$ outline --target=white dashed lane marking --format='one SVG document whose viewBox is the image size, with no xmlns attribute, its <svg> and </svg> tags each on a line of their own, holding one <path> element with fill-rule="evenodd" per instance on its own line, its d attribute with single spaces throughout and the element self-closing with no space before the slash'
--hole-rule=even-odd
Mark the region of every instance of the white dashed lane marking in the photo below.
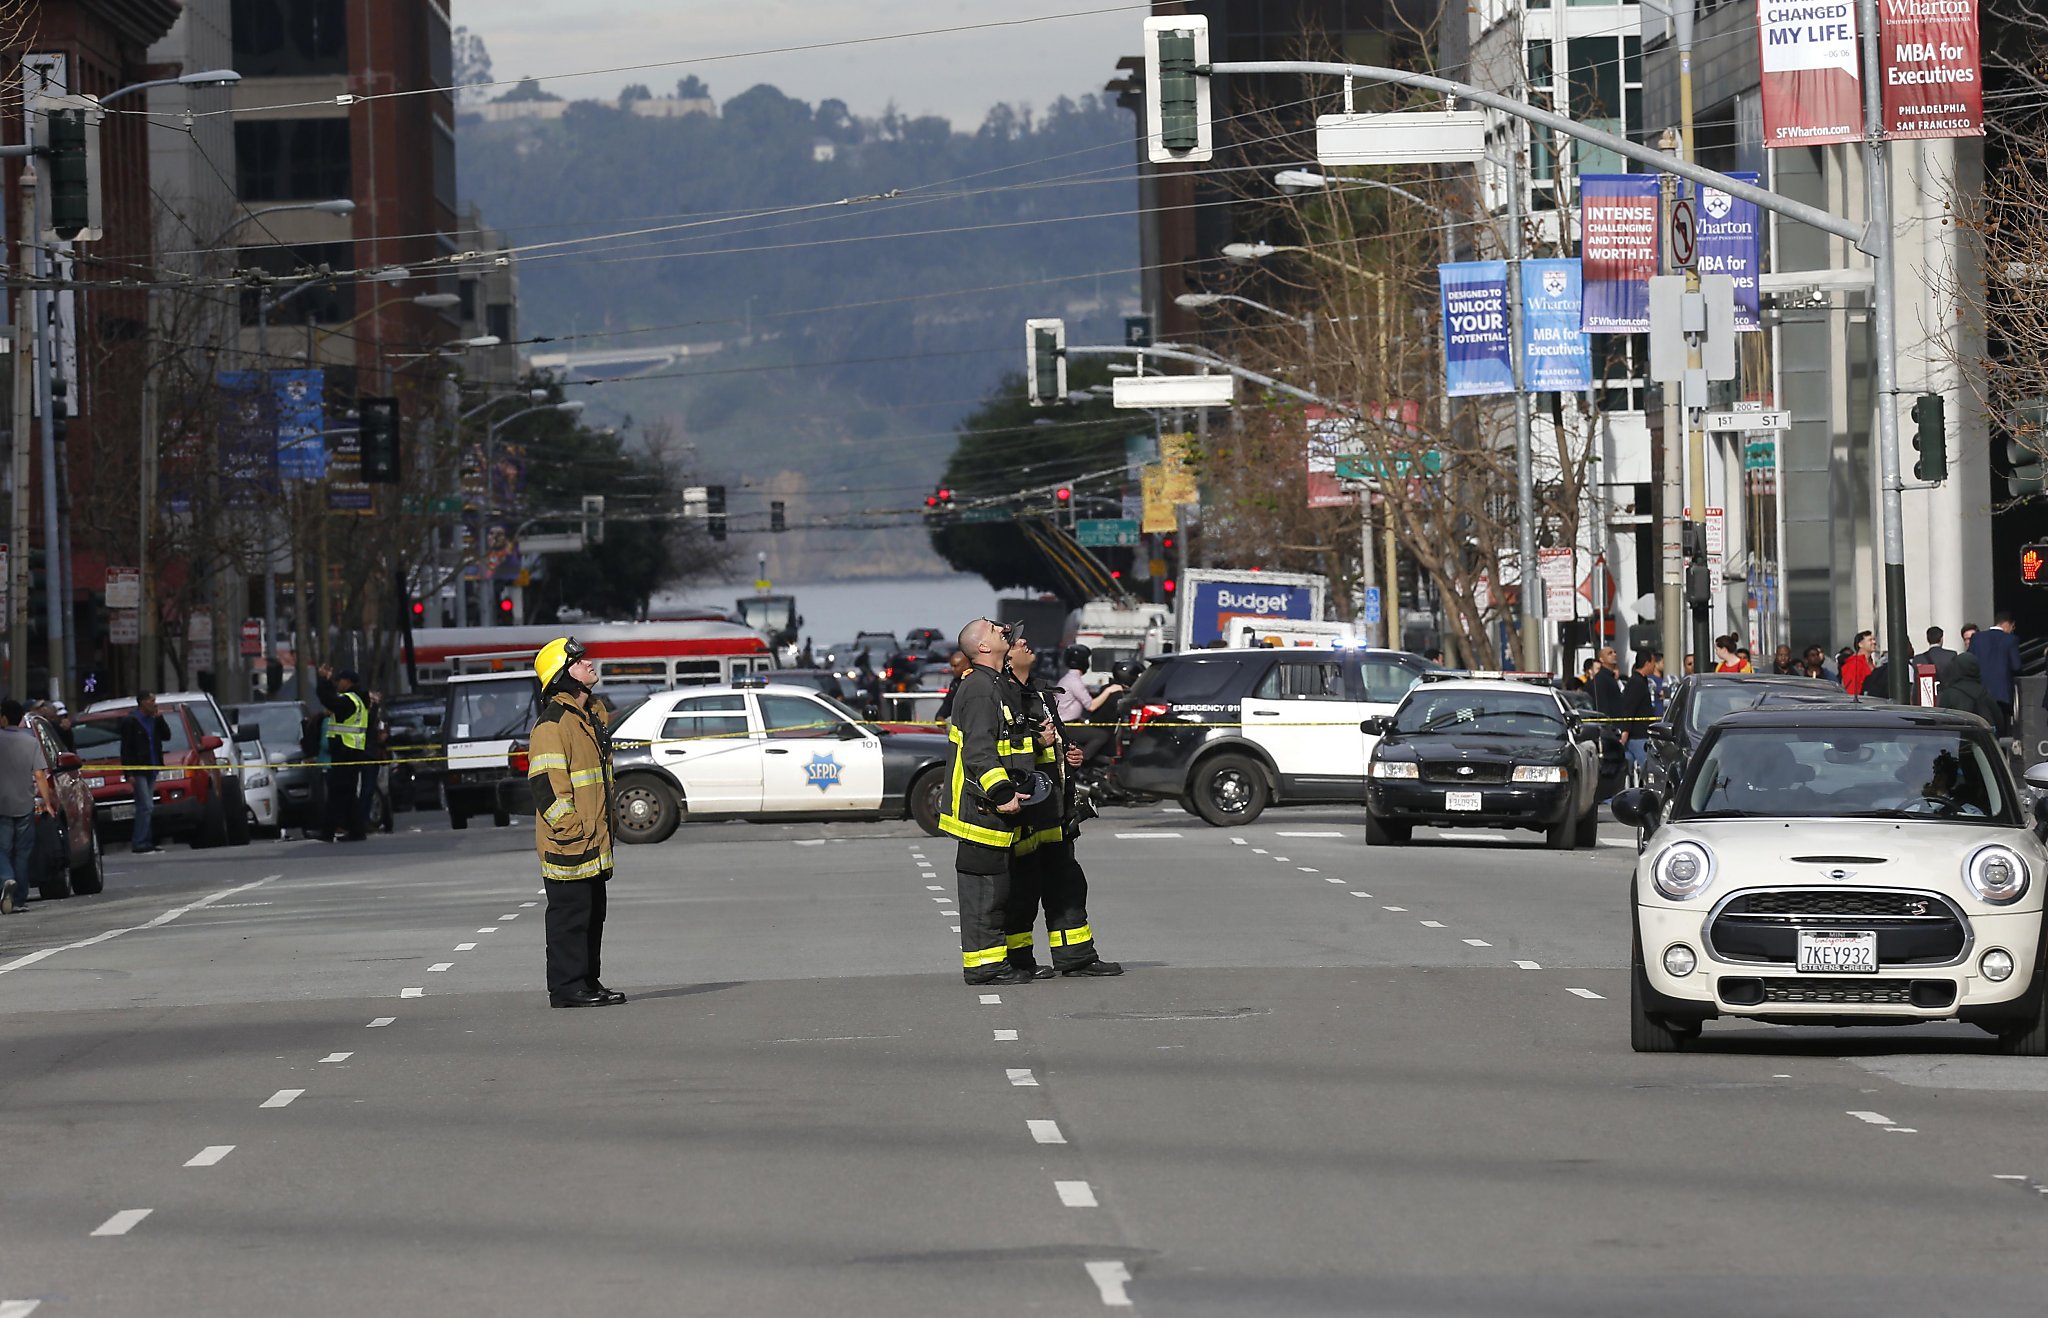
<svg viewBox="0 0 2048 1318">
<path fill-rule="evenodd" d="M 1097 1286 L 1102 1303 L 1107 1307 L 1132 1307 L 1132 1302 L 1125 1289 L 1131 1280 L 1131 1275 L 1126 1264 L 1120 1261 L 1090 1261 L 1083 1264 L 1087 1272 Z"/>
<path fill-rule="evenodd" d="M 265 1109 L 286 1107 L 307 1091 L 303 1089 L 293 1089 L 281 1089 L 262 1102 L 259 1107 Z"/>
<path fill-rule="evenodd" d="M 521 904 L 522 909 L 534 908 L 539 904 L 536 902 L 525 902 Z"/>
<path fill-rule="evenodd" d="M 979 1002 L 984 1005 L 997 1005 L 1001 1003 L 1001 998 L 999 994 L 993 993 L 987 993 L 979 995 Z"/>
<path fill-rule="evenodd" d="M 1370 899 L 1373 895 L 1367 892 L 1353 890 L 1348 894 L 1356 897 Z"/>
<path fill-rule="evenodd" d="M 1014 1029 L 994 1029 L 993 1034 L 993 1042 L 1015 1041 L 1018 1039 L 1018 1031 Z"/>
<path fill-rule="evenodd" d="M 127 1209 L 116 1213 L 91 1232 L 91 1236 L 121 1236 L 126 1234 L 152 1213 L 152 1209 Z"/>
<path fill-rule="evenodd" d="M 237 1146 L 229 1145 L 208 1146 L 183 1164 L 186 1168 L 201 1167 L 211 1167 L 222 1161 Z"/>
<path fill-rule="evenodd" d="M 498 918 L 502 922 L 514 920 L 519 918 L 517 911 L 503 914 Z"/>
<path fill-rule="evenodd" d="M 926 885 L 927 891 L 936 892 L 943 892 L 944 890 L 941 885 Z"/>
<path fill-rule="evenodd" d="M 949 926 L 951 932 L 958 934 L 960 931 L 960 926 Z"/>
<path fill-rule="evenodd" d="M 1337 838 L 1345 835 L 1339 831 L 1278 831 L 1277 836 L 1287 838 Z"/>
<path fill-rule="evenodd" d="M 934 902 L 944 904 L 950 902 L 952 899 L 946 896 L 937 896 L 930 899 Z"/>
<path fill-rule="evenodd" d="M 424 994 L 424 987 L 406 987 L 401 990 L 400 995 L 402 999 L 422 998 Z"/>
<path fill-rule="evenodd" d="M 1490 943 L 1484 940 L 1471 938 L 1461 940 L 1467 945 L 1475 947 L 1491 947 Z"/>
<path fill-rule="evenodd" d="M 465 952 L 470 950 L 474 950 L 478 945 L 474 942 L 464 942 L 456 945 L 453 950 L 459 952 Z"/>
<path fill-rule="evenodd" d="M 428 973 L 442 973 L 452 969 L 453 963 L 447 962 L 432 964 L 428 969 Z"/>
<path fill-rule="evenodd" d="M 1894 1124 L 1891 1118 L 1872 1111 L 1862 1111 L 1850 1110 L 1845 1114 L 1869 1124 L 1884 1126 L 1889 1126 Z"/>
<path fill-rule="evenodd" d="M 1443 922 L 1432 920 L 1421 920 L 1420 924 L 1424 927 L 1441 929 L 1447 927 Z"/>
<path fill-rule="evenodd" d="M 1533 961 L 1521 960 L 1516 960 L 1514 963 L 1517 967 L 1526 970 L 1541 970 L 1540 964 Z"/>
<path fill-rule="evenodd" d="M 1042 1144 L 1066 1144 L 1067 1142 L 1056 1121 L 1034 1119 L 1026 1121 L 1028 1128 L 1035 1142 Z"/>
<path fill-rule="evenodd" d="M 375 1018 L 369 1023 L 366 1028 L 381 1028 L 386 1027 L 394 1023 L 396 1018 L 388 1016 Z"/>
<path fill-rule="evenodd" d="M 1587 999 L 1596 1000 L 1604 1000 L 1604 996 L 1596 992 L 1582 988 L 1573 987 L 1566 990 L 1576 996 Z"/>
<path fill-rule="evenodd" d="M 1247 839 L 1240 837 L 1232 836 L 1229 841 L 1234 845 L 1244 846 L 1249 844 Z"/>
<path fill-rule="evenodd" d="M 1089 1183 L 1085 1181 L 1055 1180 L 1055 1188 L 1063 1205 L 1068 1207 L 1083 1208 L 1099 1207 L 1098 1201 Z"/>
<path fill-rule="evenodd" d="M 1261 855 L 1266 855 L 1270 853 L 1266 849 L 1258 848 L 1252 848 L 1254 854 Z"/>
<path fill-rule="evenodd" d="M 498 931 L 497 927 L 481 927 L 475 931 L 479 934 L 491 934 Z"/>
<path fill-rule="evenodd" d="M 354 1055 L 353 1051 L 332 1052 L 320 1059 L 321 1063 L 337 1063 L 345 1061 Z"/>
<path fill-rule="evenodd" d="M 1406 913 L 1407 908 L 1393 905 L 1384 905 L 1383 909 L 1390 912 L 1402 913 Z"/>
<path fill-rule="evenodd" d="M 40 1306 L 40 1300 L 0 1300 L 0 1318 L 28 1318 Z"/>
<path fill-rule="evenodd" d="M 1015 1087 L 1038 1087 L 1038 1082 L 1029 1069 L 1021 1068 L 1008 1068 L 1005 1073 L 1010 1084 Z"/>
</svg>

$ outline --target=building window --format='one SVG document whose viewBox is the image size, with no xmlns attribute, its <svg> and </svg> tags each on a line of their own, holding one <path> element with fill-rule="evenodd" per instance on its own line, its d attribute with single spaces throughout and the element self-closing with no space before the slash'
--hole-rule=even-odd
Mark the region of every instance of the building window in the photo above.
<svg viewBox="0 0 2048 1318">
<path fill-rule="evenodd" d="M 501 343 L 510 343 L 513 338 L 511 306 L 505 303 L 491 303 L 486 306 L 486 333 L 499 339 Z"/>
<path fill-rule="evenodd" d="M 456 140 L 452 130 L 436 116 L 433 121 L 432 144 L 432 174 L 435 200 L 452 212 L 457 208 L 457 185 Z"/>
<path fill-rule="evenodd" d="M 353 189 L 349 121 L 345 118 L 312 119 L 242 121 L 235 125 L 238 196 L 245 202 L 320 200 L 348 197 Z"/>
<path fill-rule="evenodd" d="M 234 68 L 246 78 L 348 73 L 348 47 L 345 0 L 232 0 L 231 15 Z"/>
</svg>

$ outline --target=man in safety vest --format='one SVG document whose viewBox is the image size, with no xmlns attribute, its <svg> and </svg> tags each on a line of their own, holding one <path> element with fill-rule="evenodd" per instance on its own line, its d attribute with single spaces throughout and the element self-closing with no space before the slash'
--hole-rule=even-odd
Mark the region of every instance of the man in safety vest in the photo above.
<svg viewBox="0 0 2048 1318">
<path fill-rule="evenodd" d="M 956 869 L 964 979 L 970 984 L 1019 984 L 1031 982 L 1031 972 L 1008 964 L 1005 924 L 1010 900 L 1011 868 L 1020 815 L 1038 754 L 1032 740 L 1036 729 L 1023 722 L 1021 706 L 1007 696 L 1002 674 L 1011 642 L 1011 629 L 979 618 L 961 631 L 958 647 L 972 665 L 958 681 L 948 730 L 951 746 L 947 786 L 939 822 L 940 830 L 957 838 Z"/>
<path fill-rule="evenodd" d="M 591 696 L 596 670 L 575 638 L 553 640 L 536 655 L 535 669 L 542 686 L 542 703 L 530 736 L 528 779 L 536 815 L 536 843 L 546 895 L 546 979 L 551 1005 L 560 1009 L 624 1003 L 627 995 L 607 989 L 600 980 L 602 936 L 606 913 L 606 886 L 613 869 L 610 817 L 612 779 L 604 704 Z"/>
<path fill-rule="evenodd" d="M 316 697 L 327 712 L 321 735 L 329 760 L 326 781 L 326 806 L 321 841 L 364 841 L 368 817 L 363 800 L 362 774 L 375 772 L 368 746 L 370 718 L 368 705 L 357 692 L 358 676 L 353 670 L 336 671 L 330 664 L 319 665 Z"/>
</svg>

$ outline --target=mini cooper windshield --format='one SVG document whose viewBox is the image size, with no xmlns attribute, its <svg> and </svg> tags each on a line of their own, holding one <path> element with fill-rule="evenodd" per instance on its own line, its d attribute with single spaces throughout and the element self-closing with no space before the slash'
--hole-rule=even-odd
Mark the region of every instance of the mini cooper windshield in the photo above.
<svg viewBox="0 0 2048 1318">
<path fill-rule="evenodd" d="M 1700 759 L 1675 818 L 1902 818 L 2005 824 L 2017 823 L 2012 796 L 1983 746 L 1972 736 L 1942 730 L 1847 728 L 1747 727 L 1723 730 Z"/>
<path fill-rule="evenodd" d="M 1563 739 L 1567 729 L 1555 698 L 1545 693 L 1444 687 L 1414 691 L 1398 712 L 1394 729 L 1403 734 L 1454 733 L 1458 734 Z"/>
</svg>

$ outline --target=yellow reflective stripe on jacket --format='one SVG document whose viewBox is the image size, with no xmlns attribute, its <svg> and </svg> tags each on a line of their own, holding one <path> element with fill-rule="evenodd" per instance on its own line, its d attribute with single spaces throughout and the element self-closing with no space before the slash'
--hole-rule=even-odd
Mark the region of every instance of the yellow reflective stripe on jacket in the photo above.
<svg viewBox="0 0 2048 1318">
<path fill-rule="evenodd" d="M 603 767 L 589 769 L 575 770 L 570 773 L 571 786 L 586 786 L 601 783 L 606 779 Z"/>
<path fill-rule="evenodd" d="M 573 802 L 567 798 L 557 798 L 543 813 L 543 818 L 551 824 L 557 823 L 562 818 L 573 811 Z"/>
<path fill-rule="evenodd" d="M 323 736 L 339 740 L 345 748 L 358 751 L 366 749 L 369 717 L 366 703 L 353 691 L 339 693 L 354 703 L 351 715 L 344 719 L 336 719 L 330 714 L 326 716 Z"/>
<path fill-rule="evenodd" d="M 939 820 L 939 826 L 942 831 L 961 839 L 994 847 L 1007 849 L 1015 843 L 1016 835 L 1014 831 L 987 828 L 960 820 L 957 816 L 942 814 Z"/>
<path fill-rule="evenodd" d="M 592 878 L 603 872 L 612 868 L 612 855 L 608 850 L 597 857 L 577 865 L 557 865 L 545 859 L 540 862 L 544 879 L 571 880 Z"/>
<path fill-rule="evenodd" d="M 1007 949 L 1001 946 L 975 951 L 962 951 L 963 966 L 968 970 L 1001 963 L 1007 960 Z"/>
<path fill-rule="evenodd" d="M 1040 763 L 1053 763 L 1058 757 L 1058 750 L 1056 746 L 1048 746 L 1038 749 L 1037 758 Z"/>
<path fill-rule="evenodd" d="M 1018 933 L 1013 933 L 1006 935 L 1006 947 L 1012 951 L 1021 948 L 1028 949 L 1032 947 L 1033 941 L 1033 934 L 1029 931 Z"/>
<path fill-rule="evenodd" d="M 1092 931 L 1088 925 L 1082 925 L 1066 931 L 1056 930 L 1049 931 L 1048 940 L 1051 947 L 1076 946 L 1092 941 Z"/>
<path fill-rule="evenodd" d="M 984 793 L 992 790 L 997 785 L 1009 781 L 1009 776 L 1005 768 L 997 767 L 982 775 L 978 784 Z"/>
<path fill-rule="evenodd" d="M 542 753 L 529 756 L 529 775 L 553 769 L 567 771 L 569 762 L 565 753 Z"/>
<path fill-rule="evenodd" d="M 1041 829 L 1030 836 L 1033 842 L 1038 845 L 1059 843 L 1065 838 L 1064 826 L 1053 826 Z"/>
</svg>

